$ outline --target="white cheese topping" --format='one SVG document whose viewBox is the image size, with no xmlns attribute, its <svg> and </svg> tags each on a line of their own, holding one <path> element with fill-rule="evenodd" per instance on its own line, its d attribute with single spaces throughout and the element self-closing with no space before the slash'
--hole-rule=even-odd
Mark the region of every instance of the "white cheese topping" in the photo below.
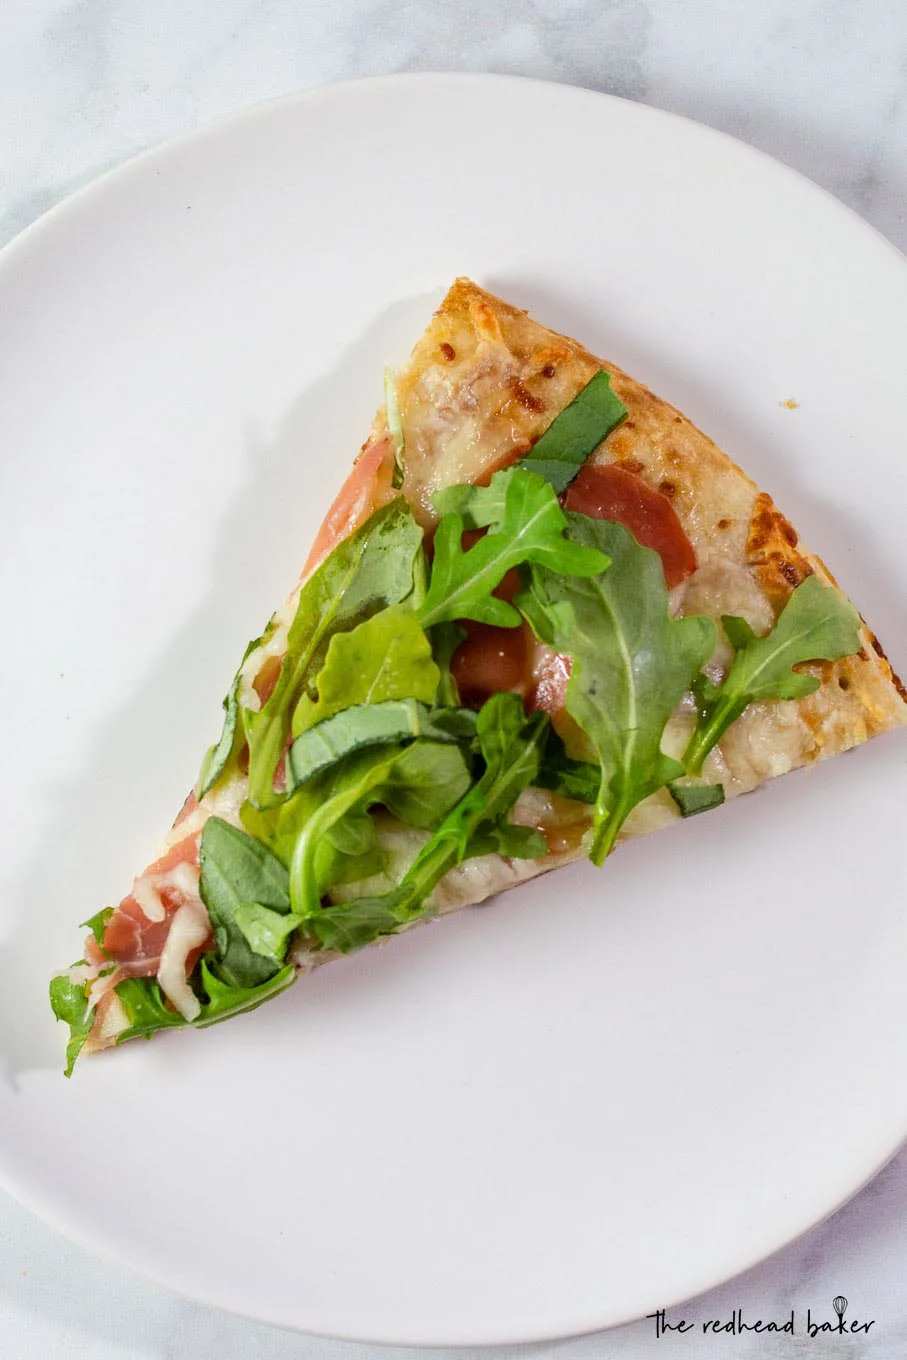
<svg viewBox="0 0 907 1360">
<path fill-rule="evenodd" d="M 206 941 L 210 930 L 208 917 L 202 902 L 196 897 L 190 897 L 175 913 L 162 951 L 157 979 L 163 993 L 188 1022 L 194 1020 L 200 1012 L 200 1002 L 187 982 L 187 960 L 190 953 Z"/>
<path fill-rule="evenodd" d="M 152 922 L 160 922 L 165 919 L 166 913 L 158 891 L 159 877 L 143 875 L 134 881 L 132 894 L 147 919 Z"/>
</svg>

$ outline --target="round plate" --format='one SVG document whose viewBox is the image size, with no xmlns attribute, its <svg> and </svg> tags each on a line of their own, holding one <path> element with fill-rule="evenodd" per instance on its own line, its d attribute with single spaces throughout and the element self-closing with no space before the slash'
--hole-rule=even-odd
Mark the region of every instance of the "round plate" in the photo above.
<svg viewBox="0 0 907 1360">
<path fill-rule="evenodd" d="M 742 145 L 676 117 L 580 90 L 501 77 L 407 76 L 334 87 L 254 109 L 134 161 L 51 213 L 0 258 L 0 565 L 4 606 L 0 1160 L 5 1184 L 64 1232 L 186 1294 L 284 1326 L 384 1342 L 513 1342 L 618 1324 L 706 1288 L 772 1252 L 839 1204 L 888 1158 L 907 1131 L 907 1046 L 907 925 L 901 882 L 906 747 L 901 733 L 622 850 L 601 872 L 582 865 L 321 971 L 254 1014 L 213 1030 L 130 1045 L 62 1075 L 64 1036 L 46 1006 L 46 978 L 80 952 L 79 922 L 122 893 L 173 817 L 219 724 L 219 702 L 243 648 L 294 581 L 318 522 L 380 403 L 383 365 L 402 361 L 453 276 L 467 274 L 634 373 L 705 427 L 777 500 L 905 664 L 907 463 L 902 455 L 907 273 L 894 249 L 816 187 Z"/>
</svg>

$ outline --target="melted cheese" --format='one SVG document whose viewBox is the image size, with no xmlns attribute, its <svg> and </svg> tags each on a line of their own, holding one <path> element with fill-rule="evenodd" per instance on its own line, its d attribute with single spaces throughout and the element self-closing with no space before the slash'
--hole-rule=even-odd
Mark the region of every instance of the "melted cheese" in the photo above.
<svg viewBox="0 0 907 1360">
<path fill-rule="evenodd" d="M 187 960 L 191 952 L 204 944 L 210 933 L 209 919 L 203 905 L 198 897 L 189 897 L 174 915 L 161 956 L 157 979 L 163 993 L 188 1022 L 194 1020 L 200 1012 L 200 1002 L 187 982 Z"/>
</svg>

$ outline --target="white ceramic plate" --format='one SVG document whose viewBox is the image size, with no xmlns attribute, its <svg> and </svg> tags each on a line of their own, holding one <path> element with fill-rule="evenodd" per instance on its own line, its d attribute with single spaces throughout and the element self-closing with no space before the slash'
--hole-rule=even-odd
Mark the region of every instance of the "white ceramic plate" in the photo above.
<svg viewBox="0 0 907 1360">
<path fill-rule="evenodd" d="M 4 607 L 0 1157 L 5 1184 L 67 1234 L 189 1295 L 281 1325 L 372 1340 L 449 1343 L 515 1341 L 603 1327 L 664 1307 L 745 1268 L 827 1214 L 885 1162 L 907 1129 L 907 1015 L 907 924 L 901 881 L 907 750 L 901 734 L 622 851 L 601 873 L 581 866 L 320 972 L 256 1014 L 206 1032 L 129 1046 L 61 1077 L 64 1036 L 46 1007 L 46 978 L 80 952 L 79 921 L 120 895 L 171 819 L 219 722 L 219 701 L 240 652 L 295 577 L 317 524 L 380 402 L 382 365 L 403 359 L 451 278 L 465 272 L 624 366 L 688 412 L 769 489 L 836 572 L 904 667 L 907 473 L 903 434 L 907 271 L 895 250 L 817 188 L 740 144 L 652 109 L 572 89 L 494 77 L 430 76 L 367 81 L 260 107 L 136 160 L 50 214 L 0 258 L 0 564 Z"/>
</svg>

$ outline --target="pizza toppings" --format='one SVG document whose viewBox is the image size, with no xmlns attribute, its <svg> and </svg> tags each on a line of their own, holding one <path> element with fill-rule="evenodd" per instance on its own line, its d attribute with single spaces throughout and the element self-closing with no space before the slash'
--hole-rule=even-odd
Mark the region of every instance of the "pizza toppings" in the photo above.
<svg viewBox="0 0 907 1360">
<path fill-rule="evenodd" d="M 704 675 L 697 680 L 694 690 L 699 708 L 699 719 L 684 757 L 688 773 L 700 774 L 707 755 L 751 703 L 763 700 L 795 700 L 818 690 L 819 677 L 792 668 L 817 660 L 835 661 L 858 651 L 860 646 L 860 620 L 857 611 L 842 594 L 821 585 L 816 576 L 809 576 L 790 596 L 770 634 L 760 639 L 742 618 L 726 615 L 722 619 L 724 630 L 736 654 L 722 684 L 715 684 Z"/>
<path fill-rule="evenodd" d="M 164 995 L 187 1021 L 197 1019 L 201 1009 L 201 1003 L 186 980 L 192 969 L 192 954 L 198 955 L 211 938 L 211 930 L 206 910 L 197 895 L 190 895 L 175 912 L 161 954 L 156 978 Z"/>
<path fill-rule="evenodd" d="M 474 484 L 452 485 L 434 496 L 430 514 L 439 519 L 431 548 L 416 514 L 393 487 L 403 474 L 403 428 L 393 400 L 388 405 L 389 434 L 370 440 L 328 516 L 299 589 L 247 652 L 227 697 L 221 738 L 206 759 L 194 799 L 165 854 L 143 874 L 117 909 L 94 918 L 85 973 L 54 980 L 54 1011 L 70 1024 L 69 1071 L 81 1046 L 148 1035 L 162 1028 L 207 1025 L 252 1008 L 291 984 L 295 955 L 356 950 L 433 912 L 449 872 L 492 853 L 514 862 L 585 847 L 596 864 L 610 853 L 632 809 L 666 787 L 685 816 L 718 803 L 720 794 L 694 781 L 709 750 L 752 700 L 807 694 L 819 682 L 790 668 L 804 661 L 841 656 L 859 647 L 856 615 L 837 593 L 810 579 L 797 590 L 769 636 L 757 639 L 740 620 L 722 620 L 735 657 L 721 685 L 703 676 L 719 635 L 710 617 L 672 618 L 667 591 L 696 570 L 695 554 L 669 499 L 624 467 L 585 461 L 627 414 L 604 373 L 597 373 L 528 450 L 517 441 L 519 460 Z M 673 714 L 697 706 L 699 718 L 683 764 L 661 750 Z M 382 830 L 388 818 L 408 832 L 403 857 Z"/>
<path fill-rule="evenodd" d="M 672 589 L 696 571 L 697 561 L 692 545 L 669 499 L 659 491 L 653 489 L 639 476 L 616 463 L 606 464 L 586 463 L 566 492 L 565 508 L 595 519 L 616 521 L 626 526 L 641 545 L 654 549 L 661 556 L 667 588 Z"/>
</svg>

